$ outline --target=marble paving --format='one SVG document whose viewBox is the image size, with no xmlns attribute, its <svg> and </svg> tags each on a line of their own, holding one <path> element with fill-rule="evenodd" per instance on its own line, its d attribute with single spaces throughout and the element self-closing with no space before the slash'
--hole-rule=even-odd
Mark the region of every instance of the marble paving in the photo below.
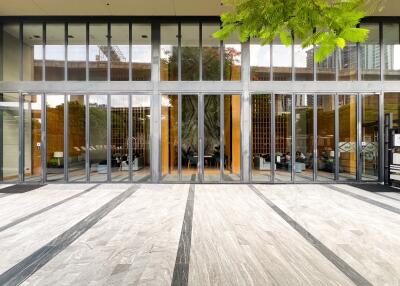
<svg viewBox="0 0 400 286">
<path fill-rule="evenodd" d="M 400 193 L 376 189 L 375 193 L 354 185 L 337 184 L 331 185 L 270 185 L 220 184 L 206 185 L 182 184 L 50 184 L 31 191 L 0 196 L 0 285 L 205 285 L 387 285 L 400 285 L 400 215 L 392 210 L 400 211 Z"/>
</svg>

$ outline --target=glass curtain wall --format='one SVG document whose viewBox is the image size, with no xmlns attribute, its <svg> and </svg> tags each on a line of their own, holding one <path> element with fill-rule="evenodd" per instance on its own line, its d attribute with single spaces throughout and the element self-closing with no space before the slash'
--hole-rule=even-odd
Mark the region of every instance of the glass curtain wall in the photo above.
<svg viewBox="0 0 400 286">
<path fill-rule="evenodd" d="M 30 81 L 39 81 L 43 80 L 43 24 L 24 24 L 23 27 L 23 80 Z"/>
<path fill-rule="evenodd" d="M 62 94 L 46 94 L 46 155 L 47 175 L 46 177 L 47 181 L 64 181 L 64 108 L 65 96 Z"/>
<path fill-rule="evenodd" d="M 272 106 L 270 94 L 253 94 L 251 100 L 251 113 L 252 123 L 251 127 L 252 137 L 252 181 L 257 182 L 267 182 L 271 180 L 271 127 L 272 113 L 271 108 Z M 273 167 L 276 167 L 275 162 Z"/>
<path fill-rule="evenodd" d="M 241 181 L 241 95 L 224 95 L 224 164 L 223 181 Z"/>
<path fill-rule="evenodd" d="M 292 161 L 293 163 L 292 154 L 292 111 L 291 113 L 292 105 L 292 95 L 288 94 L 275 94 L 275 141 L 276 167 L 275 182 L 287 182 L 292 180 Z"/>
<path fill-rule="evenodd" d="M 361 179 L 365 181 L 378 180 L 379 164 L 379 94 L 366 94 L 362 96 L 362 115 L 361 146 Z"/>
<path fill-rule="evenodd" d="M 1 79 L 5 81 L 20 81 L 20 59 L 21 55 L 20 40 L 20 27 L 19 23 L 13 23 L 9 24 L 3 24 L 2 37 L 2 54 L 1 63 L 0 67 L 2 71 L 2 77 Z"/>
<path fill-rule="evenodd" d="M 46 34 L 45 57 L 45 67 L 46 81 L 64 81 L 65 61 L 65 24 L 46 24 Z"/>
<path fill-rule="evenodd" d="M 178 144 L 179 140 L 178 133 L 178 95 L 162 95 L 161 100 L 161 172 L 162 176 L 161 181 L 179 181 L 178 166 Z"/>
<path fill-rule="evenodd" d="M 250 46 L 250 65 L 251 81 L 270 81 L 271 59 L 271 45 L 267 44 L 268 45 L 261 45 L 259 39 L 251 39 Z"/>
<path fill-rule="evenodd" d="M 68 97 L 68 180 L 71 182 L 86 182 L 86 155 L 87 151 L 86 146 L 86 96 L 81 94 L 70 94 Z"/>
<path fill-rule="evenodd" d="M 129 133 L 129 95 L 123 95 L 114 94 L 110 95 L 111 107 L 111 181 L 128 181 L 129 177 L 129 140 L 130 142 Z"/>
<path fill-rule="evenodd" d="M 213 37 L 212 34 L 220 29 L 218 24 L 202 24 L 202 68 L 203 72 L 202 74 L 203 80 L 208 81 L 217 81 L 221 80 L 221 42 Z"/>
<path fill-rule="evenodd" d="M 317 173 L 317 181 L 329 181 L 335 179 L 335 108 L 335 95 L 329 94 L 325 94 L 321 95 L 317 95 L 317 164 L 318 168 Z"/>
<path fill-rule="evenodd" d="M 314 80 L 314 50 L 313 46 L 305 48 L 302 48 L 301 43 L 297 40 L 295 40 L 294 45 L 294 57 L 295 79 L 297 81 L 310 81 Z"/>
<path fill-rule="evenodd" d="M 273 42 L 272 51 L 273 78 L 274 81 L 292 81 L 292 46 L 287 46 L 282 43 L 278 38 Z"/>
<path fill-rule="evenodd" d="M 0 93 L 0 145 L 1 149 L 0 156 L 0 182 L 11 182 L 18 181 L 19 177 L 19 124 L 20 120 L 19 107 L 19 93 Z"/>
<path fill-rule="evenodd" d="M 151 24 L 132 24 L 132 81 L 151 81 Z"/>
<path fill-rule="evenodd" d="M 181 24 L 181 79 L 184 81 L 198 81 L 199 79 L 200 50 L 199 41 L 199 26 L 196 22 L 196 24 Z"/>
<path fill-rule="evenodd" d="M 358 79 L 357 64 L 358 63 L 357 56 L 357 45 L 355 44 L 347 43 L 347 45 L 343 48 L 345 49 L 338 49 L 337 51 L 338 61 L 338 79 L 341 81 L 355 81 Z"/>
<path fill-rule="evenodd" d="M 41 118 L 42 114 L 42 94 L 23 94 L 24 108 L 24 180 L 27 182 L 40 182 L 42 178 L 42 167 L 41 163 L 42 151 L 41 137 L 42 133 L 42 122 Z"/>
<path fill-rule="evenodd" d="M 317 63 L 317 81 L 332 81 L 336 80 L 336 52 L 323 61 L 319 63 Z M 318 47 L 316 47 L 316 50 L 318 50 Z"/>
<path fill-rule="evenodd" d="M 400 127 L 400 93 L 385 93 L 384 96 L 384 113 L 387 114 L 392 114 L 393 118 L 393 127 L 396 128 Z"/>
<path fill-rule="evenodd" d="M 384 63 L 383 61 L 384 67 L 384 80 L 400 80 L 400 37 L 399 24 L 398 23 L 394 24 L 383 24 L 383 41 Z"/>
<path fill-rule="evenodd" d="M 162 24 L 160 28 L 161 37 L 160 64 L 160 80 L 165 81 L 178 81 L 178 39 L 179 35 L 178 30 L 178 24 Z"/>
<path fill-rule="evenodd" d="M 235 33 L 229 37 L 225 40 L 223 44 L 224 48 L 224 73 L 223 80 L 228 81 L 241 81 L 241 44 L 239 40 L 239 36 Z"/>
<path fill-rule="evenodd" d="M 107 81 L 108 77 L 108 71 L 107 73 L 108 63 L 108 28 L 107 24 L 89 24 L 89 57 L 88 61 L 89 67 L 89 81 Z"/>
<path fill-rule="evenodd" d="M 338 105 L 339 113 L 339 135 L 338 142 L 339 152 L 338 156 L 339 162 L 339 180 L 356 180 L 357 162 L 357 95 L 353 94 L 349 94 L 347 95 L 339 95 L 339 107 Z"/>
<path fill-rule="evenodd" d="M 108 169 L 107 150 L 107 117 L 108 95 L 94 95 L 89 95 L 89 156 L 90 182 L 103 182 L 107 180 Z"/>
<path fill-rule="evenodd" d="M 82 81 L 86 80 L 86 24 L 80 23 L 69 23 L 68 26 L 68 33 L 67 40 L 68 44 L 67 47 L 67 76 L 69 81 Z"/>
<path fill-rule="evenodd" d="M 295 138 L 296 142 L 295 146 L 296 150 L 296 153 L 294 158 L 295 176 L 296 181 L 312 181 L 314 177 L 313 174 L 313 152 L 314 148 L 313 123 L 313 95 L 307 94 L 296 94 L 295 117 L 295 126 L 296 134 Z"/>
<path fill-rule="evenodd" d="M 129 24 L 125 23 L 112 23 L 111 26 L 111 36 L 110 54 L 111 76 L 111 81 L 129 81 L 129 48 Z"/>
<path fill-rule="evenodd" d="M 368 80 L 372 81 L 376 80 L 380 80 L 380 69 L 381 65 L 380 63 L 381 59 L 380 46 L 380 41 L 379 24 L 362 24 L 361 27 L 369 30 L 369 34 L 368 38 L 366 42 L 360 45 L 360 58 L 361 62 L 360 65 L 361 70 L 360 71 L 362 80 Z"/>
</svg>

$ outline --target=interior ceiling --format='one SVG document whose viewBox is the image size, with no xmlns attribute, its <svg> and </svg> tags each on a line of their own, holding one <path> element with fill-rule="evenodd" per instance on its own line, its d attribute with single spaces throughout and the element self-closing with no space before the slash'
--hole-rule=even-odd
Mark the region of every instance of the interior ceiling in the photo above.
<svg viewBox="0 0 400 286">
<path fill-rule="evenodd" d="M 0 16 L 39 16 L 43 15 L 50 16 L 215 16 L 220 15 L 226 8 L 220 4 L 220 0 L 118 0 L 24 0 L 0 0 Z M 386 0 L 386 6 L 383 11 L 374 13 L 377 16 L 400 16 L 400 0 Z"/>
</svg>

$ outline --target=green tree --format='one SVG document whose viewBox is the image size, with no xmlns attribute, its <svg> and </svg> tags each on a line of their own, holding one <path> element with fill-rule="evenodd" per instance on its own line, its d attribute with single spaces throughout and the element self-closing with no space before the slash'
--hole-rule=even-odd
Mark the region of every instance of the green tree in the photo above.
<svg viewBox="0 0 400 286">
<path fill-rule="evenodd" d="M 304 48 L 314 45 L 318 47 L 316 54 L 316 61 L 321 62 L 333 53 L 336 48 L 344 48 L 347 42 L 359 43 L 367 40 L 369 30 L 356 27 L 364 17 L 376 10 L 382 8 L 384 0 L 223 0 L 224 4 L 232 7 L 231 11 L 221 14 L 222 29 L 214 33 L 214 37 L 224 40 L 235 31 L 240 31 L 240 41 L 244 42 L 251 38 L 259 38 L 262 44 L 268 44 L 278 37 L 286 45 L 291 45 L 293 37 L 300 41 Z"/>
</svg>

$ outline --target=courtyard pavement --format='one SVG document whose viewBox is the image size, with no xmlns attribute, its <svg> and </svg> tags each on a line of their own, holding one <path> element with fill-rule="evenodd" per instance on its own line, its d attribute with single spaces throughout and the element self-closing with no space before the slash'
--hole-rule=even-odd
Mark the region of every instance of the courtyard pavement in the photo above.
<svg viewBox="0 0 400 286">
<path fill-rule="evenodd" d="M 400 194 L 397 189 L 374 185 L 324 184 L 271 185 L 129 184 L 51 184 L 43 186 L 22 186 L 0 185 L 0 285 L 247 285 L 400 285 Z"/>
</svg>

